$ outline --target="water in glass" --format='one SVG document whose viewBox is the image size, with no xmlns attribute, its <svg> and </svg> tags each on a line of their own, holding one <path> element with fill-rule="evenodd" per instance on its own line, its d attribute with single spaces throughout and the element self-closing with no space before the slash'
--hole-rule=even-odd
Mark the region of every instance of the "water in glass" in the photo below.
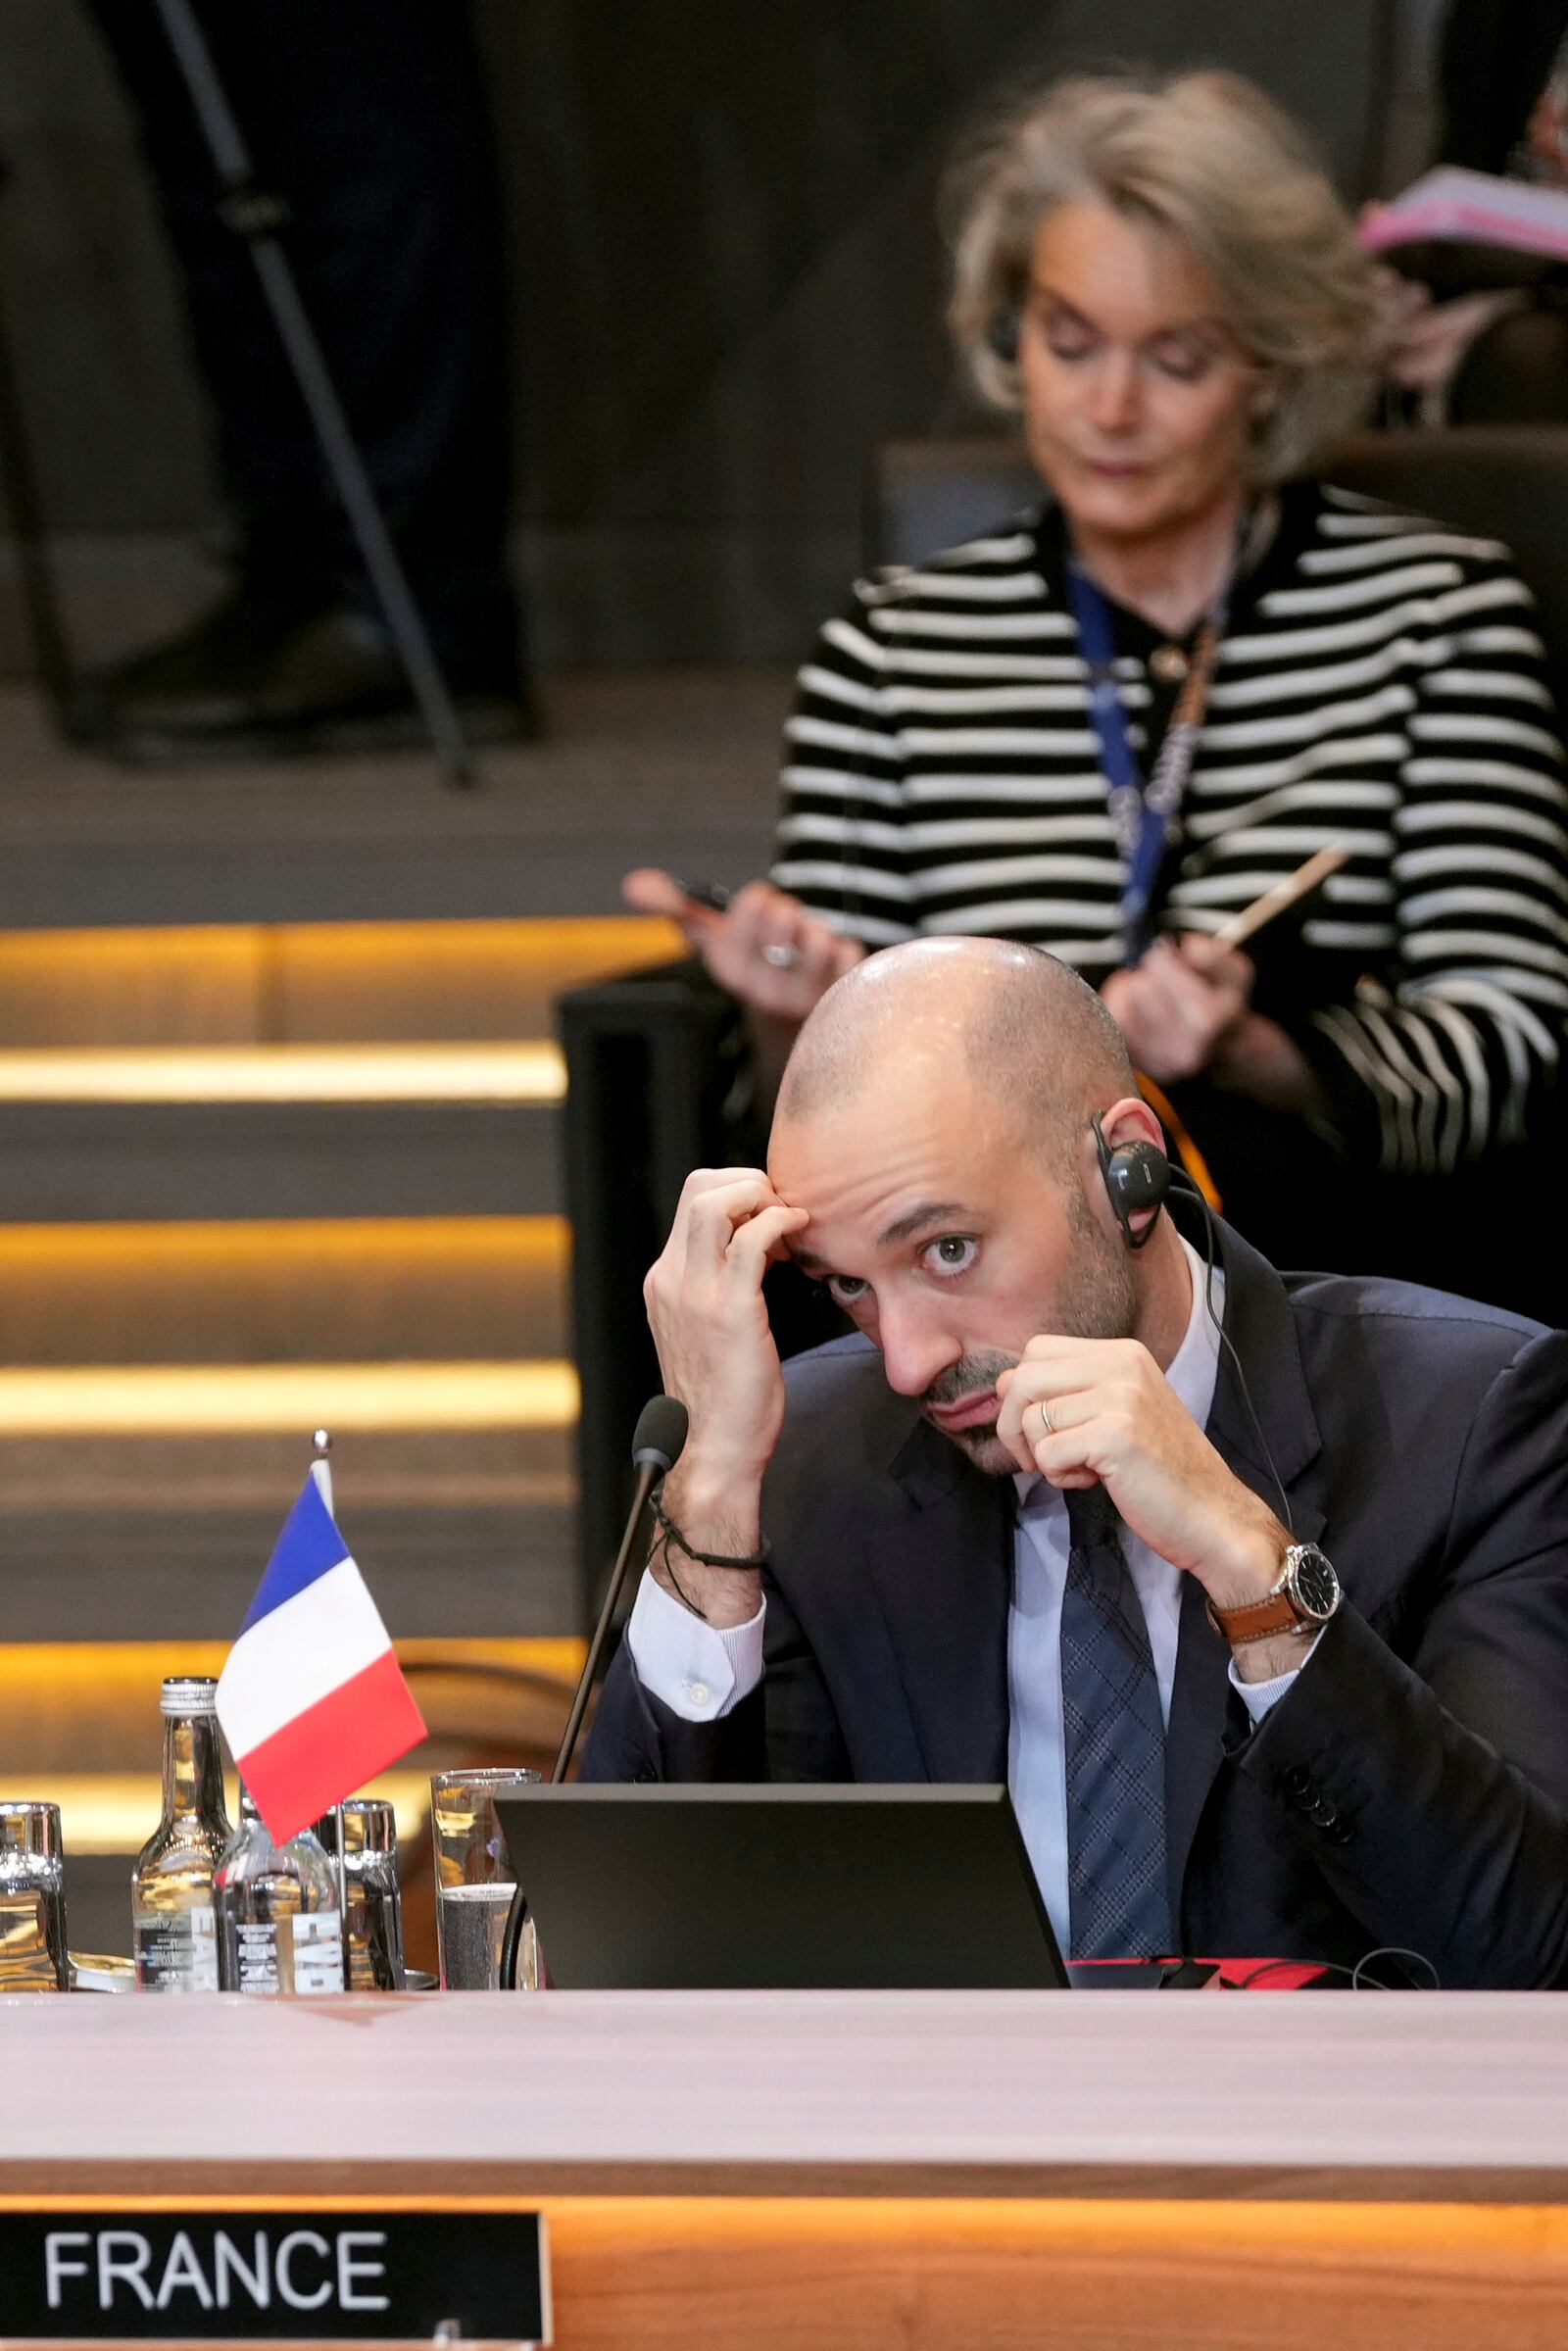
<svg viewBox="0 0 1568 2351">
<path fill-rule="evenodd" d="M 515 1884 L 494 1808 L 497 1797 L 540 1781 L 540 1773 L 520 1769 L 483 1768 L 432 1776 L 432 1817 L 438 1888 L 437 1927 L 442 1989 L 499 1989 L 501 1950 Z M 518 1988 L 537 1989 L 541 1974 L 532 1919 L 523 1926 L 515 1974 Z"/>
</svg>

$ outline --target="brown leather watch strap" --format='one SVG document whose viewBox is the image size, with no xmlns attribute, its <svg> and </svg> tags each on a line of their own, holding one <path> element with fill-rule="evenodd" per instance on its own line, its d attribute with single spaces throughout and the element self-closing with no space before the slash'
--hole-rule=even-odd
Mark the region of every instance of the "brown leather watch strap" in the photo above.
<svg viewBox="0 0 1568 2351">
<path fill-rule="evenodd" d="M 1281 1591 L 1252 1603 L 1221 1611 L 1210 1599 L 1205 1604 L 1209 1620 L 1215 1631 L 1233 1645 L 1244 1644 L 1270 1637 L 1301 1630 L 1305 1621 L 1287 1591 Z"/>
</svg>

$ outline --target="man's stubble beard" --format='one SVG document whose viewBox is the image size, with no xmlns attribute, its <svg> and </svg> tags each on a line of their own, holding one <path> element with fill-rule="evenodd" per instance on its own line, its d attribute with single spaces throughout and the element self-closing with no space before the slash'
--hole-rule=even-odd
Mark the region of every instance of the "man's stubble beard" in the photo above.
<svg viewBox="0 0 1568 2351">
<path fill-rule="evenodd" d="M 1136 1324 L 1137 1294 L 1122 1245 L 1103 1234 L 1081 1198 L 1074 1198 L 1070 1214 L 1073 1249 L 1064 1283 L 1035 1323 L 1036 1333 L 1100 1340 L 1131 1337 Z M 994 1349 L 964 1356 L 930 1385 L 921 1403 L 951 1404 L 965 1395 L 992 1388 L 1003 1370 L 1014 1368 L 1019 1358 Z M 1016 1474 L 1019 1466 L 997 1437 L 995 1422 L 964 1430 L 937 1432 L 961 1449 L 983 1473 L 998 1477 Z"/>
</svg>

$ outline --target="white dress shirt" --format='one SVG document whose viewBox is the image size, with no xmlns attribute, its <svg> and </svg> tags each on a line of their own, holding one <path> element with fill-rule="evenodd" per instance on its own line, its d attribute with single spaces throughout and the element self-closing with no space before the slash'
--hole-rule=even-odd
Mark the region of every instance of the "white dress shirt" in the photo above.
<svg viewBox="0 0 1568 2351">
<path fill-rule="evenodd" d="M 1008 1636 L 1009 1731 L 1007 1783 L 1043 1899 L 1062 1949 L 1069 1941 L 1067 1829 L 1059 1652 L 1060 1612 L 1068 1563 L 1069 1536 L 1065 1498 L 1034 1472 L 1015 1475 L 1019 1500 Z M 641 1684 L 678 1715 L 693 1722 L 721 1719 L 762 1679 L 765 1600 L 751 1621 L 718 1631 L 685 1608 L 645 1570 L 625 1637 Z M 1182 1574 L 1123 1528 L 1123 1551 L 1148 1626 L 1163 1719 L 1168 1723 L 1178 1641 Z M 1205 1305 L 1203 1261 L 1183 1240 L 1193 1286 L 1188 1328 L 1165 1377 L 1200 1428 L 1208 1421 L 1217 1378 L 1220 1338 Z M 1231 1678 L 1256 1723 L 1285 1694 L 1300 1667 L 1266 1682 L 1243 1683 L 1231 1663 Z M 1223 1319 L 1224 1273 L 1215 1269 L 1214 1309 Z"/>
</svg>

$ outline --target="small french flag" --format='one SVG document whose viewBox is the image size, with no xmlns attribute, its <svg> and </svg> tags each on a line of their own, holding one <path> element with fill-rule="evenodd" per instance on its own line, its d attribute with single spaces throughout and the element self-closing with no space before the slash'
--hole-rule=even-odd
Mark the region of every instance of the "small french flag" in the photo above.
<svg viewBox="0 0 1568 2351">
<path fill-rule="evenodd" d="M 312 1473 L 295 1504 L 218 1682 L 217 1711 L 225 1739 L 270 1834 L 281 1843 L 398 1759 L 426 1736 L 423 1722 L 398 1664 L 389 1636 Z"/>
</svg>

